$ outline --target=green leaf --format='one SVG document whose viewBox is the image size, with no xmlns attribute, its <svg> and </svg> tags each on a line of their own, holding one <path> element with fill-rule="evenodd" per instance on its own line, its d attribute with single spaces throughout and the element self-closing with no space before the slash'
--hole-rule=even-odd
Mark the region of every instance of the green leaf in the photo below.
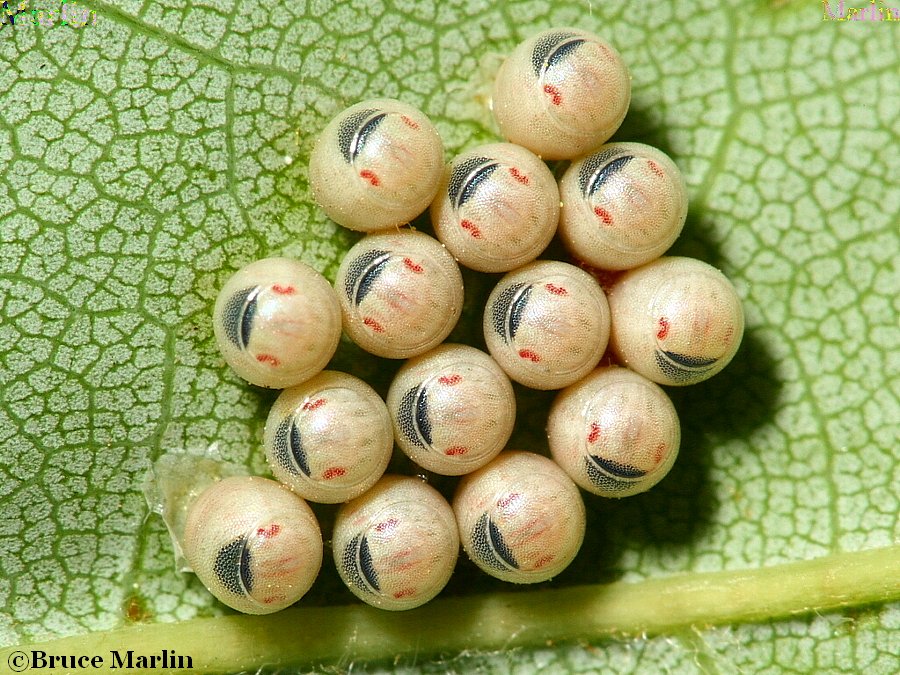
<svg viewBox="0 0 900 675">
<path fill-rule="evenodd" d="M 25 13 L 0 29 L 0 176 L 0 646 L 79 635 L 83 649 L 118 647 L 104 631 L 139 622 L 158 624 L 227 614 L 191 575 L 174 572 L 170 540 L 159 518 L 147 518 L 140 486 L 151 461 L 170 448 L 201 451 L 214 442 L 223 458 L 265 472 L 260 446 L 264 417 L 275 394 L 248 386 L 224 367 L 213 340 L 209 316 L 217 289 L 236 268 L 267 254 L 297 256 L 333 278 L 340 257 L 356 237 L 327 221 L 310 200 L 305 168 L 315 135 L 338 109 L 365 97 L 394 96 L 421 107 L 436 122 L 449 152 L 496 137 L 487 104 L 493 69 L 518 40 L 549 25 L 578 25 L 605 36 L 622 52 L 633 73 L 634 103 L 616 139 L 646 141 L 667 151 L 685 172 L 692 200 L 688 223 L 675 251 L 712 262 L 733 279 L 745 303 L 747 331 L 739 356 L 721 375 L 691 389 L 670 390 L 683 422 L 683 452 L 669 477 L 648 494 L 615 503 L 588 497 L 590 524 L 585 546 L 573 566 L 545 589 L 511 589 L 482 576 L 463 559 L 437 613 L 454 606 L 460 618 L 512 591 L 536 606 L 506 640 L 469 643 L 466 628 L 450 628 L 436 660 L 422 660 L 435 649 L 421 643 L 400 661 L 425 671 L 532 669 L 747 672 L 805 671 L 890 673 L 900 671 L 900 604 L 861 604 L 898 597 L 900 585 L 866 596 L 858 579 L 839 591 L 848 609 L 777 621 L 791 610 L 718 618 L 711 612 L 652 630 L 659 638 L 575 630 L 580 619 L 593 626 L 599 617 L 577 615 L 550 635 L 555 646 L 515 640 L 540 621 L 543 594 L 589 583 L 591 593 L 656 584 L 701 584 L 707 573 L 760 570 L 766 587 L 794 589 L 787 563 L 860 567 L 863 579 L 884 573 L 863 551 L 878 549 L 895 562 L 900 534 L 900 333 L 898 329 L 900 174 L 900 23 L 825 20 L 817 3 L 602 3 L 537 0 L 516 3 L 310 0 L 93 3 L 95 25 L 35 26 Z M 327 561 L 319 582 L 293 613 L 320 604 L 345 624 L 363 618 Z M 521 447 L 542 450 L 541 429 L 551 395 L 519 393 L 524 425 L 513 440 Z M 373 380 L 383 390 L 397 364 L 365 356 L 345 342 L 335 363 Z M 469 273 L 467 310 L 455 338 L 477 340 L 478 306 L 491 280 Z M 394 640 L 380 650 L 355 652 L 350 643 L 328 667 L 346 667 L 361 658 L 392 659 Z M 417 630 L 411 619 L 372 619 L 399 627 L 398 640 Z M 252 633 L 253 620 L 237 616 L 214 624 Z M 249 646 L 235 669 L 264 665 Z M 326 526 L 335 509 L 318 509 Z M 30 9 L 60 8 L 34 0 Z"/>
</svg>

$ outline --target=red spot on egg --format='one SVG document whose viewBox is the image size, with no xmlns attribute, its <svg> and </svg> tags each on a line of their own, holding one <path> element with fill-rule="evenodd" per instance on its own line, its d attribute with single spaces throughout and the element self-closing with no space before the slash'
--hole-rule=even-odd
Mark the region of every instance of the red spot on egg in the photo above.
<svg viewBox="0 0 900 675">
<path fill-rule="evenodd" d="M 402 115 L 401 118 L 404 123 L 411 128 L 417 130 L 421 127 L 419 124 L 409 117 L 405 115 Z"/>
<path fill-rule="evenodd" d="M 345 468 L 341 467 L 330 467 L 323 472 L 323 479 L 328 480 L 346 475 L 347 472 Z"/>
<path fill-rule="evenodd" d="M 363 319 L 363 323 L 372 330 L 379 333 L 383 333 L 385 330 L 383 326 L 374 319 L 370 317 L 366 317 Z"/>
<path fill-rule="evenodd" d="M 461 227 L 469 232 L 472 237 L 477 239 L 481 237 L 481 233 L 478 227 L 473 223 L 469 220 L 465 219 L 460 222 Z"/>
<path fill-rule="evenodd" d="M 256 360 L 261 363 L 266 363 L 274 367 L 278 367 L 280 365 L 280 361 L 275 356 L 268 354 L 260 354 L 256 356 Z"/>
<path fill-rule="evenodd" d="M 546 283 L 545 287 L 550 293 L 559 296 L 563 296 L 567 295 L 567 291 L 564 287 L 558 286 L 551 283 Z"/>
<path fill-rule="evenodd" d="M 554 555 L 548 554 L 538 559 L 534 564 L 534 569 L 539 569 L 543 567 L 549 563 L 554 560 Z"/>
<path fill-rule="evenodd" d="M 513 178 L 519 182 L 526 185 L 529 184 L 529 180 L 528 176 L 523 174 L 515 167 L 510 167 L 509 171 Z"/>
<path fill-rule="evenodd" d="M 548 94 L 550 97 L 552 105 L 559 106 L 562 102 L 562 98 L 561 94 L 558 89 L 554 86 L 549 84 L 545 84 L 543 88 L 544 93 Z"/>
<path fill-rule="evenodd" d="M 314 410 L 320 407 L 326 403 L 326 399 L 320 398 L 313 401 L 306 401 L 302 407 L 302 410 L 309 411 Z"/>
<path fill-rule="evenodd" d="M 734 334 L 734 326 L 730 324 L 728 328 L 727 328 L 723 337 L 723 343 L 728 346 L 732 341 Z"/>
<path fill-rule="evenodd" d="M 265 538 L 274 537 L 279 533 L 281 529 L 280 525 L 274 523 L 270 525 L 271 526 L 258 528 L 256 532 L 257 536 Z"/>
<path fill-rule="evenodd" d="M 399 524 L 399 520 L 395 518 L 391 518 L 378 524 L 375 528 L 377 532 L 381 533 L 394 528 Z"/>
<path fill-rule="evenodd" d="M 442 376 L 439 378 L 439 382 L 446 385 L 452 386 L 457 384 L 462 381 L 462 377 L 458 374 L 454 374 L 447 376 Z"/>
<path fill-rule="evenodd" d="M 516 492 L 508 495 L 497 501 L 497 505 L 501 508 L 505 508 L 512 504 L 520 500 L 520 494 Z"/>
<path fill-rule="evenodd" d="M 670 329 L 670 325 L 668 319 L 662 316 L 659 320 L 659 325 L 660 327 L 657 333 L 657 338 L 661 340 L 666 338 Z"/>
<path fill-rule="evenodd" d="M 664 176 L 663 170 L 652 160 L 648 160 L 648 165 L 653 173 L 660 177 Z"/>
<path fill-rule="evenodd" d="M 598 206 L 594 208 L 594 212 L 602 221 L 606 225 L 611 225 L 613 221 L 612 217 L 607 210 Z"/>
<path fill-rule="evenodd" d="M 415 595 L 416 591 L 412 588 L 405 588 L 394 593 L 393 596 L 396 600 L 404 597 L 409 597 Z"/>
<path fill-rule="evenodd" d="M 664 456 L 666 451 L 666 447 L 667 447 L 665 443 L 660 443 L 655 450 L 654 457 L 656 464 L 659 464 L 662 460 Z"/>
<path fill-rule="evenodd" d="M 403 262 L 406 267 L 415 273 L 419 274 L 423 272 L 423 267 L 412 260 L 410 258 L 406 257 Z"/>
<path fill-rule="evenodd" d="M 518 354 L 521 358 L 529 360 L 535 363 L 540 362 L 541 360 L 540 356 L 535 352 L 529 349 L 523 349 L 519 350 Z"/>
<path fill-rule="evenodd" d="M 601 429 L 600 425 L 596 422 L 592 422 L 590 432 L 587 438 L 588 442 L 592 444 L 598 440 L 600 436 Z"/>
<path fill-rule="evenodd" d="M 449 456 L 458 456 L 466 454 L 468 450 L 465 446 L 453 446 L 445 450 L 445 454 Z"/>
<path fill-rule="evenodd" d="M 361 177 L 372 185 L 376 187 L 380 185 L 380 181 L 377 175 L 373 171 L 366 169 L 360 171 L 360 177 Z"/>
<path fill-rule="evenodd" d="M 289 285 L 285 286 L 278 284 L 273 284 L 272 289 L 276 294 L 290 295 L 295 293 L 295 288 Z"/>
</svg>

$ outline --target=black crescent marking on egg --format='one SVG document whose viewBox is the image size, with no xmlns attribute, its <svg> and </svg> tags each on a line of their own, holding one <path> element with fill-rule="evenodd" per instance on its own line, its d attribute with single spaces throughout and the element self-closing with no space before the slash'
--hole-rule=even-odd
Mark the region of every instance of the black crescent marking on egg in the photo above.
<svg viewBox="0 0 900 675">
<path fill-rule="evenodd" d="M 632 488 L 639 480 L 618 478 L 612 475 L 598 465 L 603 459 L 596 456 L 590 455 L 585 458 L 585 472 L 591 483 L 601 490 L 608 492 L 621 492 Z"/>
<path fill-rule="evenodd" d="M 375 109 L 364 109 L 349 115 L 340 122 L 337 135 L 337 139 L 341 154 L 347 164 L 351 164 L 355 156 L 358 143 L 357 139 L 360 128 L 364 125 L 365 121 L 378 111 Z"/>
<path fill-rule="evenodd" d="M 532 64 L 535 75 L 539 77 L 543 71 L 547 68 L 549 59 L 554 52 L 565 42 L 571 38 L 576 37 L 575 33 L 567 32 L 554 32 L 543 36 L 537 40 L 532 53 Z"/>
<path fill-rule="evenodd" d="M 367 539 L 364 535 L 355 535 L 345 548 L 341 557 L 341 565 L 345 574 L 357 588 L 369 593 L 375 594 L 381 591 L 377 573 Z"/>
<path fill-rule="evenodd" d="M 519 565 L 504 539 L 499 527 L 492 521 L 487 513 L 483 513 L 479 518 L 472 532 L 472 547 L 474 555 L 487 566 L 500 571 L 519 569 Z"/>
<path fill-rule="evenodd" d="M 344 290 L 347 297 L 354 305 L 358 305 L 366 296 L 375 280 L 383 270 L 390 257 L 389 251 L 374 249 L 360 254 L 349 266 L 344 281 Z"/>
<path fill-rule="evenodd" d="M 596 455 L 588 455 L 588 459 L 601 469 L 609 474 L 618 478 L 627 479 L 637 479 L 645 476 L 647 472 L 641 469 L 631 465 L 625 464 Z"/>
<path fill-rule="evenodd" d="M 586 161 L 579 175 L 579 183 L 582 191 L 582 195 L 587 198 L 593 195 L 601 189 L 607 181 L 615 175 L 623 170 L 628 163 L 634 159 L 634 155 L 625 155 L 623 156 L 618 156 L 605 162 L 599 162 L 590 170 L 588 170 L 590 161 Z"/>
<path fill-rule="evenodd" d="M 452 170 L 448 181 L 447 192 L 449 200 L 454 207 L 458 207 L 459 197 L 467 177 L 477 168 L 490 161 L 490 159 L 485 157 L 478 156 L 467 159 L 455 166 Z"/>
<path fill-rule="evenodd" d="M 702 376 L 713 368 L 719 358 L 704 358 L 681 354 L 675 352 L 660 350 L 656 350 L 655 357 L 657 365 L 666 376 L 675 381 L 689 381 Z"/>
<path fill-rule="evenodd" d="M 364 122 L 356 136 L 351 147 L 351 159 L 355 161 L 357 157 L 363 150 L 368 139 L 372 135 L 387 116 L 387 113 L 380 112 L 376 114 Z"/>
<path fill-rule="evenodd" d="M 254 583 L 253 573 L 251 567 L 251 555 L 248 545 L 248 538 L 245 534 L 222 547 L 217 553 L 213 568 L 214 574 L 223 586 L 233 594 L 241 596 L 248 596 L 252 591 Z"/>
<path fill-rule="evenodd" d="M 276 430 L 274 441 L 274 455 L 280 466 L 294 475 L 303 475 L 309 479 L 310 473 L 307 454 L 304 449 L 299 428 L 294 417 L 290 416 L 284 419 Z"/>
<path fill-rule="evenodd" d="M 508 322 L 508 334 L 509 340 L 514 339 L 518 330 L 521 320 L 522 315 L 527 305 L 534 285 L 526 285 L 512 302 L 510 306 Z"/>
<path fill-rule="evenodd" d="M 603 150 L 584 158 L 582 165 L 578 172 L 578 183 L 582 196 L 588 195 L 588 186 L 593 175 L 602 167 L 612 159 L 625 153 L 624 149 L 614 147 Z"/>
<path fill-rule="evenodd" d="M 458 210 L 475 195 L 479 186 L 493 174 L 500 166 L 499 162 L 483 157 L 479 157 L 465 162 L 454 170 L 447 190 L 454 208 Z"/>
<path fill-rule="evenodd" d="M 494 302 L 491 309 L 491 316 L 494 329 L 503 339 L 505 343 L 509 343 L 515 337 L 521 322 L 522 315 L 526 307 L 534 285 L 521 283 L 514 283 L 503 289 Z"/>
<path fill-rule="evenodd" d="M 552 68 L 568 55 L 573 52 L 579 47 L 587 41 L 583 38 L 574 36 L 557 45 L 549 54 L 546 60 L 546 65 L 543 70 L 546 72 Z"/>
<path fill-rule="evenodd" d="M 240 349 L 245 350 L 249 343 L 253 321 L 257 308 L 257 301 L 260 290 L 258 286 L 238 290 L 226 301 L 222 314 L 222 323 L 227 337 L 230 342 Z"/>
<path fill-rule="evenodd" d="M 403 396 L 398 408 L 398 423 L 403 434 L 410 442 L 421 448 L 431 448 L 432 442 L 432 430 L 431 423 L 428 417 L 428 393 L 424 385 L 421 384 L 407 391 Z"/>
</svg>

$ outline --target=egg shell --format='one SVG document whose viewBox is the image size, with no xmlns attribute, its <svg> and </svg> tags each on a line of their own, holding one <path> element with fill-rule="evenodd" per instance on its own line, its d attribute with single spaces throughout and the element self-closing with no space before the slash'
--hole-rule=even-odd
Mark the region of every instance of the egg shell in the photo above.
<svg viewBox="0 0 900 675">
<path fill-rule="evenodd" d="M 215 483 L 201 493 L 189 510 L 184 530 L 183 551 L 193 571 L 213 595 L 231 608 L 250 614 L 268 614 L 284 608 L 299 600 L 311 587 L 321 567 L 323 547 L 320 529 L 314 515 L 305 501 L 277 482 L 259 477 L 228 477 Z"/>
<path fill-rule="evenodd" d="M 393 448 L 393 430 L 385 403 L 369 385 L 354 376 L 334 371 L 324 371 L 307 382 L 283 391 L 271 408 L 264 431 L 264 445 L 267 461 L 275 477 L 305 499 L 325 503 L 340 503 L 356 497 L 375 484 L 387 467 Z"/>
<path fill-rule="evenodd" d="M 612 319 L 610 347 L 620 362 L 658 384 L 682 386 L 701 382 L 721 371 L 731 360 L 737 351 L 743 335 L 744 319 L 740 299 L 733 285 L 719 270 L 704 262 L 692 258 L 670 256 L 661 258 L 623 274 L 609 289 L 609 302 Z"/>
<path fill-rule="evenodd" d="M 661 256 L 674 242 L 682 231 L 688 208 L 687 190 L 681 173 L 669 157 L 657 149 L 641 143 L 609 143 L 593 154 L 573 162 L 559 181 L 562 204 L 559 227 L 560 238 L 575 258 L 597 268 L 608 270 L 621 270 L 634 268 Z"/>
<path fill-rule="evenodd" d="M 511 379 L 531 388 L 546 390 L 562 388 L 577 381 L 596 367 L 606 348 L 609 337 L 610 317 L 607 300 L 597 281 L 587 273 L 570 264 L 553 261 L 536 261 L 504 276 L 490 294 L 484 311 L 483 328 L 486 344 L 491 355 Z"/>
<path fill-rule="evenodd" d="M 572 159 L 588 154 L 601 145 L 618 129 L 624 118 L 631 100 L 630 74 L 619 53 L 609 44 L 594 34 L 575 28 L 562 27 L 546 30 L 527 39 L 518 45 L 500 67 L 493 86 L 492 109 L 502 135 L 511 142 L 524 146 L 545 160 Z"/>
<path fill-rule="evenodd" d="M 545 164 L 527 149 L 508 143 L 495 143 L 477 146 L 455 157 L 448 166 L 436 198 L 431 207 L 431 219 L 437 237 L 463 266 L 483 272 L 506 272 L 532 261 L 545 250 L 556 231 L 559 215 L 559 194 L 555 179 Z"/>
<path fill-rule="evenodd" d="M 552 457 L 581 488 L 600 496 L 618 498 L 645 492 L 659 482 L 670 470 L 677 456 L 680 443 L 680 424 L 673 403 L 659 386 L 629 369 L 613 366 L 598 369 L 583 379 L 560 392 L 550 408 L 547 431 Z"/>
<path fill-rule="evenodd" d="M 323 369 L 336 351 L 341 332 L 341 314 L 337 296 L 326 279 L 311 267 L 297 260 L 275 257 L 255 261 L 245 266 L 228 279 L 217 296 L 214 309 L 213 324 L 217 344 L 225 360 L 238 375 L 255 385 L 272 388 L 284 388 L 296 385 L 312 377 Z"/>
<path fill-rule="evenodd" d="M 352 593 L 365 602 L 378 608 L 395 611 L 411 609 L 427 602 L 443 589 L 453 572 L 459 552 L 459 537 L 452 511 L 440 493 L 417 478 L 388 475 L 382 478 L 371 490 L 342 506 L 336 516 L 333 538 L 334 560 L 340 576 Z"/>
<path fill-rule="evenodd" d="M 516 406 L 514 392 L 508 377 L 490 356 L 471 346 L 455 344 L 444 344 L 404 364 L 392 381 L 387 397 L 387 401 L 398 447 L 415 462 L 426 469 L 443 475 L 460 475 L 473 471 L 493 459 L 505 447 L 514 427 Z"/>
<path fill-rule="evenodd" d="M 462 277 L 454 259 L 438 241 L 425 234 L 409 230 L 367 235 L 351 248 L 340 265 L 335 282 L 342 313 L 344 329 L 351 339 L 368 352 L 387 358 L 408 358 L 424 353 L 441 343 L 455 326 L 461 312 L 464 292 Z"/>
<path fill-rule="evenodd" d="M 585 531 L 586 513 L 579 489 L 560 467 L 548 458 L 528 452 L 509 450 L 501 453 L 489 464 L 461 479 L 452 503 L 464 549 L 472 561 L 487 574 L 512 583 L 535 583 L 548 580 L 563 571 L 573 560 L 581 546 Z"/>
<path fill-rule="evenodd" d="M 372 99 L 350 106 L 330 121 L 317 140 L 310 157 L 309 180 L 314 199 L 330 218 L 339 224 L 352 230 L 372 232 L 401 226 L 425 211 L 436 194 L 443 171 L 443 146 L 439 134 L 427 116 L 415 107 L 394 99 Z"/>
</svg>

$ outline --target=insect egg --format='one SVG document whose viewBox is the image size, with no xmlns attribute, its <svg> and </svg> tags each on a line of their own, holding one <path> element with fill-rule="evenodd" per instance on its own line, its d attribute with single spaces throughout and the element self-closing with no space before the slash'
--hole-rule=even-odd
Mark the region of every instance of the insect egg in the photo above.
<svg viewBox="0 0 900 675">
<path fill-rule="evenodd" d="M 740 344 L 744 328 L 744 320 L 740 300 L 733 285 L 721 272 L 704 262 L 690 257 L 663 257 L 623 274 L 609 289 L 609 301 L 612 318 L 610 346 L 615 355 L 626 365 L 656 383 L 670 385 L 690 385 L 705 380 L 722 370 L 732 359 Z"/>
<path fill-rule="evenodd" d="M 215 303 L 213 324 L 218 346 L 227 363 L 242 377 L 252 383 L 263 387 L 284 388 L 301 383 L 322 370 L 335 352 L 341 334 L 341 315 L 337 295 L 323 276 L 304 263 L 286 258 L 268 258 L 251 263 L 234 274 L 223 286 Z"/>
<path fill-rule="evenodd" d="M 606 298 L 598 283 L 586 272 L 566 263 L 551 261 L 537 261 L 504 276 L 490 294 L 484 313 L 483 328 L 487 347 L 493 357 L 511 379 L 534 389 L 557 389 L 573 383 L 595 368 L 604 352 L 609 338 L 609 310 Z"/>
<path fill-rule="evenodd" d="M 388 610 L 405 610 L 422 605 L 440 592 L 451 576 L 458 556 L 459 538 L 453 513 L 441 494 L 415 477 L 385 476 L 372 489 L 341 507 L 336 516 L 333 538 L 334 560 L 341 578 L 354 595 L 371 605 Z"/>
<path fill-rule="evenodd" d="M 577 487 L 559 466 L 546 457 L 523 451 L 505 451 L 484 467 L 464 477 L 458 487 L 452 503 L 464 549 L 472 561 L 485 572 L 499 579 L 516 583 L 534 583 L 547 580 L 563 571 L 575 557 L 582 543 L 585 531 L 585 508 Z"/>
<path fill-rule="evenodd" d="M 560 182 L 562 205 L 559 228 L 562 240 L 575 257 L 595 267 L 608 270 L 622 270 L 638 266 L 661 256 L 672 244 L 681 232 L 686 217 L 688 205 L 686 188 L 680 171 L 666 155 L 653 147 L 638 143 L 612 143 L 603 146 L 594 154 L 576 161 L 567 169 Z"/>
<path fill-rule="evenodd" d="M 547 246 L 555 233 L 559 215 L 559 193 L 553 175 L 541 160 L 525 148 L 507 143 L 495 143 L 476 147 L 454 158 L 447 169 L 437 197 L 431 207 L 431 218 L 437 236 L 462 265 L 483 272 L 506 272 L 533 261 Z"/>
<path fill-rule="evenodd" d="M 424 468 L 444 475 L 460 475 L 474 470 L 488 462 L 500 452 L 511 435 L 515 420 L 515 395 L 507 376 L 491 357 L 477 349 L 465 345 L 445 344 L 406 363 L 398 372 L 389 389 L 387 402 L 393 422 L 397 442 L 402 451 Z"/>
<path fill-rule="evenodd" d="M 493 111 L 502 135 L 510 141 L 523 146 L 545 159 L 571 159 L 587 154 L 602 144 L 618 129 L 626 114 L 631 99 L 630 76 L 620 55 L 607 43 L 591 33 L 573 28 L 555 28 L 540 33 L 519 44 L 499 69 L 493 88 Z"/>
<path fill-rule="evenodd" d="M 321 566 L 323 547 L 319 526 L 309 506 L 299 497 L 277 482 L 262 478 L 244 476 L 226 478 L 213 484 L 200 495 L 189 509 L 184 532 L 183 549 L 189 565 L 211 593 L 229 607 L 249 614 L 268 614 L 289 606 L 302 597 L 312 585 Z"/>
<path fill-rule="evenodd" d="M 680 441 L 680 426 L 674 406 L 660 387 L 627 368 L 610 367 L 598 369 L 583 379 L 560 392 L 551 407 L 547 430 L 552 457 L 579 486 L 595 494 L 607 497 L 625 497 L 648 490 L 666 475 L 677 457 Z"/>
<path fill-rule="evenodd" d="M 455 260 L 438 241 L 428 235 L 408 230 L 368 235 L 351 248 L 340 265 L 335 282 L 344 321 L 344 328 L 353 341 L 366 351 L 387 358 L 408 358 L 425 352 L 442 342 L 455 326 L 461 312 L 463 299 L 463 279 Z"/>
<path fill-rule="evenodd" d="M 436 194 L 443 171 L 443 146 L 437 130 L 423 113 L 412 106 L 393 99 L 376 99 L 362 102 L 348 108 L 335 117 L 324 129 L 310 156 L 309 179 L 314 199 L 331 219 L 349 229 L 370 232 L 401 226 L 424 212 Z"/>
<path fill-rule="evenodd" d="M 274 475 L 300 496 L 313 502 L 338 503 L 356 497 L 375 484 L 386 468 L 393 450 L 393 432 L 386 406 L 376 392 L 362 380 L 340 372 L 324 371 L 301 385 L 284 390 L 275 402 L 269 414 L 264 433 L 264 444 L 267 461 Z"/>
</svg>

